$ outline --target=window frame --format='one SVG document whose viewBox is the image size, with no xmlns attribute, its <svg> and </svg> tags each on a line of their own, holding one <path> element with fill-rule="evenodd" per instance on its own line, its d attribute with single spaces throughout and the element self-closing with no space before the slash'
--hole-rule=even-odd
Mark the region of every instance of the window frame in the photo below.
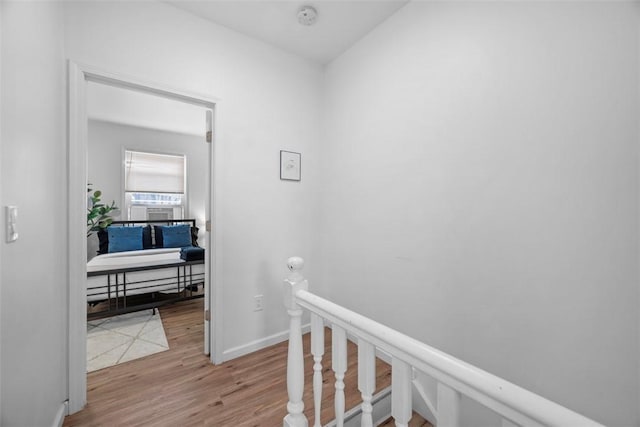
<svg viewBox="0 0 640 427">
<path fill-rule="evenodd" d="M 188 196 L 188 160 L 187 155 L 183 153 L 152 150 L 145 148 L 133 148 L 123 147 L 122 151 L 121 174 L 121 187 L 122 205 L 124 209 L 123 216 L 130 220 L 130 211 L 131 206 L 164 207 L 182 207 L 182 218 L 188 218 L 189 213 L 188 206 L 189 197 Z M 134 152 L 146 154 L 151 154 L 178 157 L 182 157 L 184 166 L 183 175 L 183 185 L 184 193 L 162 192 L 130 192 L 126 191 L 127 187 L 127 152 Z M 159 194 L 182 194 L 182 204 L 148 204 L 130 203 L 131 198 L 127 195 L 136 193 Z"/>
</svg>

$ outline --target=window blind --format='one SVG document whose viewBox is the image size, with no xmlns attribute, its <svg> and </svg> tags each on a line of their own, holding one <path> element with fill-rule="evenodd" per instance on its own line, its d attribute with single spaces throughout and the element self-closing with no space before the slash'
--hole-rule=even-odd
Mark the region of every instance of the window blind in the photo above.
<svg viewBox="0 0 640 427">
<path fill-rule="evenodd" d="M 125 151 L 125 192 L 134 192 L 171 193 L 185 193 L 185 156 L 168 155 L 131 151 Z"/>
</svg>

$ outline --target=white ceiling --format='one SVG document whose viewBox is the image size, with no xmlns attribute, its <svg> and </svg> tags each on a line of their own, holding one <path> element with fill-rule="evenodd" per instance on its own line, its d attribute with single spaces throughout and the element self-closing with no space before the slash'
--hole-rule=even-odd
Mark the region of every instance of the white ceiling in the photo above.
<svg viewBox="0 0 640 427">
<path fill-rule="evenodd" d="M 179 0 L 168 2 L 175 6 L 206 19 L 276 46 L 284 50 L 322 64 L 326 64 L 338 56 L 389 16 L 406 4 L 409 0 L 315 0 L 306 2 L 297 0 L 284 1 L 210 0 Z M 205 131 L 205 108 L 167 99 L 152 95 L 102 84 L 89 83 L 88 88 L 88 116 L 92 119 L 194 135 L 203 135 Z M 304 5 L 312 5 L 318 12 L 318 20 L 314 26 L 303 26 L 297 22 L 297 11 Z"/>
<path fill-rule="evenodd" d="M 318 0 L 302 1 L 298 0 L 280 1 L 264 0 L 260 1 L 234 0 L 176 0 L 167 2 L 176 7 L 254 38 L 259 39 L 289 52 L 322 64 L 326 64 L 337 57 L 384 20 L 406 4 L 410 0 Z M 311 26 L 303 26 L 297 22 L 297 12 L 303 4 L 313 6 L 318 12 L 317 22 Z"/>
</svg>

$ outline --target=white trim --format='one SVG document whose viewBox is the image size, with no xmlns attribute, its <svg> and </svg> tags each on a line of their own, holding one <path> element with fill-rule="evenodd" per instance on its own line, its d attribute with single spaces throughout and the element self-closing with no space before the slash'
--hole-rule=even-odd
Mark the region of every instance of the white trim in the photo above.
<svg viewBox="0 0 640 427">
<path fill-rule="evenodd" d="M 86 83 L 90 81 L 144 92 L 209 108 L 214 112 L 214 121 L 219 100 L 211 97 L 186 92 L 155 83 L 124 75 L 112 73 L 70 60 L 68 64 L 69 92 L 69 128 L 68 217 L 69 239 L 68 249 L 69 259 L 69 306 L 68 357 L 69 379 L 68 386 L 69 412 L 74 413 L 82 409 L 86 402 L 86 263 L 81 261 L 86 259 L 86 236 L 84 231 L 86 203 L 87 163 L 87 136 Z M 222 303 L 218 297 L 222 295 L 221 257 L 215 252 L 221 252 L 221 233 L 215 233 L 208 251 L 208 263 L 214 267 L 210 276 L 210 297 L 215 298 L 211 321 L 215 324 L 210 330 L 210 341 L 215 349 L 210 358 L 213 363 L 222 363 Z M 214 126 L 214 142 L 211 149 L 210 167 L 213 171 L 210 201 L 210 219 L 213 230 L 219 230 L 219 187 L 217 178 L 221 169 L 216 155 L 220 141 Z"/>
<path fill-rule="evenodd" d="M 212 223 L 207 222 L 211 217 L 211 210 L 214 205 L 214 192 L 212 168 L 211 167 L 214 163 L 213 151 L 214 141 L 214 125 L 215 111 L 211 109 L 207 109 L 205 113 L 205 129 L 204 142 L 207 146 L 207 154 L 210 161 L 207 170 L 207 175 L 205 189 L 210 205 L 205 204 L 205 224 L 204 237 L 207 250 L 211 249 L 213 245 L 212 234 Z M 205 307 L 204 331 L 205 339 L 203 345 L 203 353 L 208 356 L 213 363 L 221 363 L 221 351 L 219 350 L 214 353 L 211 350 L 211 344 L 210 337 L 215 331 L 211 326 L 211 297 L 212 293 L 211 278 L 212 266 L 209 258 L 205 259 L 205 277 L 206 277 L 204 289 L 205 299 L 204 303 Z M 216 312 L 221 317 L 222 312 Z M 222 336 L 222 332 L 217 336 Z M 217 325 L 222 322 L 216 322 Z"/>
<path fill-rule="evenodd" d="M 70 414 L 81 410 L 86 404 L 86 263 L 80 262 L 86 258 L 86 235 L 85 231 L 86 215 L 87 152 L 86 81 L 83 71 L 76 63 L 69 62 L 69 129 L 68 208 L 69 298 L 68 365 L 68 397 Z"/>
<path fill-rule="evenodd" d="M 64 401 L 61 405 L 56 414 L 52 424 L 52 427 L 62 427 L 63 425 L 65 416 L 68 414 L 68 401 Z"/>
<path fill-rule="evenodd" d="M 229 349 L 224 351 L 223 356 L 223 361 L 225 362 L 265 348 L 288 340 L 289 336 L 289 329 L 251 342 L 246 344 Z M 304 334 L 310 332 L 310 322 L 302 326 L 302 333 Z"/>
<path fill-rule="evenodd" d="M 219 115 L 225 110 L 220 107 L 220 103 L 216 103 L 212 110 L 212 137 L 210 153 L 211 176 L 210 181 L 209 213 L 210 217 L 205 219 L 211 220 L 211 229 L 208 242 L 211 247 L 209 251 L 210 255 L 207 259 L 210 274 L 208 302 L 212 320 L 209 322 L 210 340 L 210 359 L 212 363 L 219 364 L 223 362 L 223 323 L 224 313 L 222 296 L 224 284 L 222 280 L 223 264 L 222 233 L 215 230 L 222 230 L 221 209 L 216 208 L 223 205 L 223 195 L 221 190 L 222 180 L 220 179 L 223 161 L 218 159 L 218 154 L 223 150 L 219 149 L 221 141 L 219 137 L 222 133 L 218 124 L 224 122 Z"/>
</svg>

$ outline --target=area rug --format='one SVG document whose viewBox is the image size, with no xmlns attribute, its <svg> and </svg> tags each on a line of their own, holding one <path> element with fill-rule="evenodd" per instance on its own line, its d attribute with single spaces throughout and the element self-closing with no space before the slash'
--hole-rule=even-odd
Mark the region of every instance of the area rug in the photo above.
<svg viewBox="0 0 640 427">
<path fill-rule="evenodd" d="M 147 356 L 153 354 L 168 350 L 169 347 L 158 309 L 154 315 L 152 309 L 115 316 L 109 318 L 87 321 L 87 373 Z"/>
</svg>

